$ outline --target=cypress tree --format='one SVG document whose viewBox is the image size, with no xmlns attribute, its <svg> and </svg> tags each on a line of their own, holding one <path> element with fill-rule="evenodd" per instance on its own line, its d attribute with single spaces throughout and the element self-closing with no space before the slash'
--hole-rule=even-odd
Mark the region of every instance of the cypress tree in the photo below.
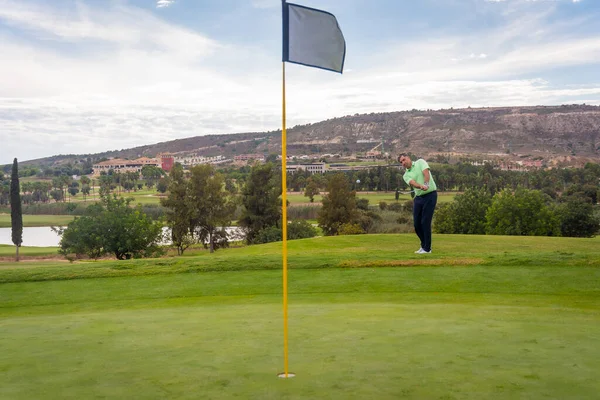
<svg viewBox="0 0 600 400">
<path fill-rule="evenodd" d="M 11 214 L 12 241 L 16 247 L 16 261 L 19 261 L 19 248 L 22 243 L 22 237 L 23 227 L 22 214 L 19 179 L 18 174 L 18 163 L 16 157 L 13 162 L 10 192 Z"/>
</svg>

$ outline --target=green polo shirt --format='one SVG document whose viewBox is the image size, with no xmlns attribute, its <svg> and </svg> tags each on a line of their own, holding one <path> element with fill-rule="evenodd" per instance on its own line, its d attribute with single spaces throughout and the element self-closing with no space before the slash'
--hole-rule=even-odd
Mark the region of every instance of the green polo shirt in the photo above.
<svg viewBox="0 0 600 400">
<path fill-rule="evenodd" d="M 413 180 L 420 184 L 424 184 L 424 176 L 423 172 L 425 169 L 429 169 L 429 165 L 427 163 L 424 159 L 418 159 L 412 163 L 411 168 L 406 170 L 403 176 L 404 181 L 409 184 L 410 180 Z M 437 188 L 432 174 L 430 170 L 429 190 L 425 191 L 420 189 L 414 188 L 416 197 L 435 191 Z"/>
</svg>

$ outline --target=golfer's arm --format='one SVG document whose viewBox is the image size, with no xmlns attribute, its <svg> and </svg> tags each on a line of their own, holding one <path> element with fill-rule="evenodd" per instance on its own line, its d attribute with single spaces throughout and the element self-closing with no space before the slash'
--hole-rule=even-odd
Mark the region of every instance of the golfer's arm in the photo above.
<svg viewBox="0 0 600 400">
<path fill-rule="evenodd" d="M 427 184 L 429 184 L 430 180 L 430 173 L 429 169 L 424 169 L 426 170 L 423 170 L 424 179 L 424 183 Z"/>
<path fill-rule="evenodd" d="M 409 182 L 409 185 L 416 188 L 421 189 L 424 187 L 422 185 L 418 183 L 414 180 L 411 179 Z"/>
</svg>

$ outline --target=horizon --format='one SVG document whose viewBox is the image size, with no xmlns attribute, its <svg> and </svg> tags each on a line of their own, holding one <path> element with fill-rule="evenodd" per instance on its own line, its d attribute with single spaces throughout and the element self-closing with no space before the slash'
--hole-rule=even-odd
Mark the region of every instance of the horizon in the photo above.
<svg viewBox="0 0 600 400">
<path fill-rule="evenodd" d="M 146 143 L 128 148 L 116 149 L 110 149 L 102 151 L 90 153 L 62 153 L 54 154 L 33 159 L 22 160 L 18 160 L 19 164 L 24 163 L 32 162 L 54 157 L 66 157 L 73 156 L 84 157 L 95 156 L 99 154 L 125 151 L 148 146 L 153 146 L 172 141 L 190 139 L 197 137 L 210 136 L 245 135 L 246 134 L 271 134 L 281 132 L 281 128 L 268 131 L 240 132 L 218 133 L 177 138 L 167 141 L 152 143 Z M 513 108 L 550 108 L 573 107 L 591 107 L 600 109 L 600 105 L 582 104 L 560 104 L 558 105 L 542 105 L 520 106 L 469 107 L 459 108 L 453 108 L 427 109 L 421 110 L 417 109 L 380 112 L 373 112 L 377 114 L 386 113 L 436 112 L 455 111 L 470 111 Z M 291 127 L 287 127 L 287 132 L 303 127 L 327 121 L 326 119 L 321 121 L 311 121 Z M 330 120 L 349 118 L 362 115 L 369 115 L 366 113 L 338 116 L 327 119 Z M 10 163 L 0 164 L 5 167 L 14 164 L 12 159 Z"/>
<path fill-rule="evenodd" d="M 197 136 L 276 131 L 281 129 L 281 0 L 230 0 L 217 2 L 184 0 L 111 0 L 101 4 L 94 0 L 58 0 L 49 5 L 40 0 L 0 0 L 0 35 L 4 62 L 0 66 L 0 164 L 10 164 L 14 158 L 25 161 L 67 154 L 95 154 Z M 287 127 L 351 115 L 428 109 L 554 106 L 565 104 L 600 105 L 600 27 L 596 22 L 600 14 L 600 3 L 587 0 L 530 1 L 526 0 L 424 0 L 417 4 L 380 0 L 377 5 L 361 0 L 311 0 L 294 2 L 334 13 L 348 43 L 344 75 L 290 64 L 286 65 Z"/>
</svg>

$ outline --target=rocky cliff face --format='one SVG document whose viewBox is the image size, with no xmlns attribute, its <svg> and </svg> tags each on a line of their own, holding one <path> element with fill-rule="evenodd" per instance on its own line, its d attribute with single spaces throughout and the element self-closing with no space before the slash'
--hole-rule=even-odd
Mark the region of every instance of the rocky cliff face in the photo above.
<svg viewBox="0 0 600 400">
<path fill-rule="evenodd" d="M 373 142 L 383 141 L 385 149 L 392 152 L 409 151 L 421 154 L 445 152 L 487 154 L 529 153 L 544 156 L 567 156 L 598 157 L 600 153 L 600 107 L 586 106 L 558 107 L 498 108 L 399 112 L 349 116 L 297 127 L 288 130 L 288 142 L 292 148 L 318 147 L 333 151 L 359 151 L 367 146 L 359 144 L 372 138 Z"/>
</svg>

